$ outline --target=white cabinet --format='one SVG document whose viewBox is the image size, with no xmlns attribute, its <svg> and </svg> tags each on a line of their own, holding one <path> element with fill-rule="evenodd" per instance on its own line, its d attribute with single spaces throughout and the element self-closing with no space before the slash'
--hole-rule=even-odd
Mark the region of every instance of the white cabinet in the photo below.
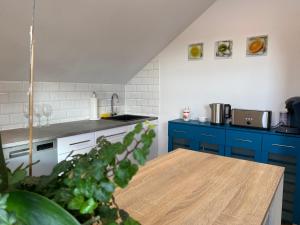
<svg viewBox="0 0 300 225">
<path fill-rule="evenodd" d="M 95 133 L 93 132 L 89 133 L 72 136 L 57 139 L 57 146 L 58 162 L 62 161 L 63 160 L 73 151 L 72 155 L 79 154 L 83 154 L 89 152 L 94 146 L 95 148 Z"/>
<path fill-rule="evenodd" d="M 87 148 L 73 151 L 71 155 L 70 156 L 73 156 L 79 154 L 84 154 L 90 152 L 90 150 L 93 148 L 89 147 Z M 70 153 L 71 152 L 66 152 L 68 153 L 59 154 L 58 157 L 58 162 L 60 162 L 64 160 L 68 157 Z M 66 159 L 68 160 L 72 159 L 70 158 Z"/>
<path fill-rule="evenodd" d="M 154 121 L 150 121 L 150 123 L 156 125 L 155 129 L 154 129 L 156 136 L 153 141 L 152 145 L 150 149 L 150 154 L 149 152 L 148 160 L 151 160 L 157 157 L 158 155 L 158 120 L 152 120 Z M 134 128 L 136 124 L 129 126 L 127 131 L 129 132 L 134 129 Z"/>
<path fill-rule="evenodd" d="M 57 139 L 57 146 L 58 162 L 63 160 L 73 151 L 72 155 L 88 153 L 90 150 L 96 146 L 96 142 L 99 137 L 104 136 L 107 140 L 111 142 L 111 143 L 122 142 L 126 134 L 132 130 L 133 130 L 136 124 L 132 124 L 134 125 L 129 125 L 100 131 L 83 134 L 72 136 Z M 156 137 L 151 147 L 150 152 L 149 160 L 154 158 L 157 156 L 158 150 L 157 137 Z M 158 124 L 157 120 L 150 122 L 153 124 Z M 155 131 L 157 135 L 158 130 L 156 126 Z"/>
<path fill-rule="evenodd" d="M 128 131 L 129 131 L 129 126 L 122 126 L 124 127 L 119 127 L 106 130 L 98 131 L 95 133 L 95 137 L 96 141 L 99 137 L 103 136 L 109 141 L 112 143 L 121 142 L 123 141 L 123 139 Z"/>
</svg>

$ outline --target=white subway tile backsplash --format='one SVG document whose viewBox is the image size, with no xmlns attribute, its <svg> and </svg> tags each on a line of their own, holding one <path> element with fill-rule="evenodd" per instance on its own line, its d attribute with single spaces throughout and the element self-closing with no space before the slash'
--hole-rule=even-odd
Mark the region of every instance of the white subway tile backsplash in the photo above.
<svg viewBox="0 0 300 225">
<path fill-rule="evenodd" d="M 26 92 L 9 92 L 7 96 L 8 96 L 8 101 L 5 103 L 11 102 L 20 103 L 24 102 L 28 100 L 28 96 L 27 96 Z"/>
<path fill-rule="evenodd" d="M 4 81 L 0 83 L 0 92 L 7 92 L 11 90 L 26 91 L 27 91 L 27 90 L 29 86 L 28 87 L 28 82 L 24 82 L 10 81 Z"/>
<path fill-rule="evenodd" d="M 125 108 L 126 113 L 139 114 L 158 116 L 159 110 L 159 63 L 158 59 L 154 59 L 154 60 L 145 66 L 136 76 L 131 79 L 125 87 L 125 101 L 126 110 Z"/>
<path fill-rule="evenodd" d="M 6 92 L 2 93 L 0 89 L 0 104 L 3 103 L 8 103 L 9 101 L 9 93 L 4 93 Z"/>
<path fill-rule="evenodd" d="M 76 83 L 75 86 L 75 90 L 78 91 L 95 91 L 97 90 L 93 90 L 92 86 L 91 84 L 87 83 Z M 96 85 L 92 85 L 94 86 L 96 87 Z"/>
<path fill-rule="evenodd" d="M 0 126 L 8 125 L 10 123 L 9 120 L 9 115 L 0 115 Z"/>
<path fill-rule="evenodd" d="M 26 120 L 26 119 L 23 114 L 24 113 L 20 113 L 18 114 L 10 114 L 9 117 L 9 124 L 23 124 L 21 123 L 25 124 Z"/>
<path fill-rule="evenodd" d="M 59 83 L 59 91 L 71 91 L 69 92 L 75 91 L 76 87 L 76 84 L 74 83 Z"/>
<path fill-rule="evenodd" d="M 87 119 L 89 118 L 90 97 L 92 96 L 92 92 L 95 91 L 99 100 L 99 113 L 110 112 L 111 95 L 116 92 L 119 96 L 119 102 L 116 107 L 119 113 L 123 113 L 125 109 L 124 105 L 125 103 L 125 85 L 117 84 L 102 84 L 80 83 L 68 83 L 46 82 L 38 82 L 34 84 L 34 100 L 37 105 L 47 104 L 51 105 L 53 112 L 50 118 L 50 123 L 56 123 Z M 23 105 L 28 103 L 28 97 L 27 92 L 28 86 L 28 82 L 12 82 L 0 81 L 0 93 L 6 93 L 4 94 L 0 94 L 0 130 L 20 128 L 25 126 L 25 119 L 23 113 Z M 42 124 L 46 124 L 46 117 L 41 117 Z M 37 124 L 37 119 L 34 117 L 35 124 Z"/>
</svg>

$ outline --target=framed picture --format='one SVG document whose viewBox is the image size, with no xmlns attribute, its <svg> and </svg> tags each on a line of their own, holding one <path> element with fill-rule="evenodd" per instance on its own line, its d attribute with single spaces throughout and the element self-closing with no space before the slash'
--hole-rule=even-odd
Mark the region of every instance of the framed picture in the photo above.
<svg viewBox="0 0 300 225">
<path fill-rule="evenodd" d="M 268 36 L 266 35 L 262 36 L 258 36 L 247 38 L 247 47 L 246 52 L 247 56 L 262 56 L 267 54 L 268 46 Z"/>
<path fill-rule="evenodd" d="M 188 59 L 191 60 L 199 60 L 203 58 L 203 43 L 199 43 L 195 44 L 192 44 L 188 46 Z"/>
<path fill-rule="evenodd" d="M 231 58 L 232 56 L 233 41 L 229 40 L 224 40 L 226 41 L 217 41 L 215 44 L 215 54 L 216 58 Z"/>
</svg>

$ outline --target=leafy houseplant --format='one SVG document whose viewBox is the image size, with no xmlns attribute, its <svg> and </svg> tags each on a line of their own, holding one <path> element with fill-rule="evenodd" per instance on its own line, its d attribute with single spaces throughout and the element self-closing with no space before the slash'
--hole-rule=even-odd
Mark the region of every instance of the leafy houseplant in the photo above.
<svg viewBox="0 0 300 225">
<path fill-rule="evenodd" d="M 2 195 L 3 203 L 1 208 L 1 195 L 0 198 L 0 225 L 1 225 L 1 210 L 5 213 L 8 222 L 2 224 L 15 224 L 24 214 L 26 207 L 22 207 L 15 211 L 14 203 L 19 199 L 25 199 L 24 195 L 29 195 L 26 200 L 42 195 L 44 201 L 40 208 L 48 208 L 46 201 L 50 201 L 58 207 L 62 207 L 66 210 L 76 218 L 81 224 L 88 225 L 107 225 L 135 225 L 140 224 L 132 218 L 123 210 L 118 207 L 113 194 L 116 188 L 125 188 L 138 170 L 138 165 L 144 165 L 150 150 L 155 134 L 153 125 L 147 123 L 144 125 L 140 123 L 135 126 L 134 130 L 128 133 L 124 138 L 123 142 L 111 143 L 102 137 L 97 140 L 97 146 L 88 153 L 83 155 L 76 155 L 65 160 L 56 165 L 52 172 L 49 176 L 33 177 L 26 176 L 25 168 L 21 166 L 12 172 L 9 169 L 1 170 L 1 184 L 2 192 L 10 195 Z M 42 224 L 25 221 L 20 224 Z M 75 224 L 77 223 L 62 223 L 55 224 Z M 14 191 L 15 190 L 25 190 L 26 192 Z M 129 160 L 133 156 L 134 160 Z"/>
</svg>

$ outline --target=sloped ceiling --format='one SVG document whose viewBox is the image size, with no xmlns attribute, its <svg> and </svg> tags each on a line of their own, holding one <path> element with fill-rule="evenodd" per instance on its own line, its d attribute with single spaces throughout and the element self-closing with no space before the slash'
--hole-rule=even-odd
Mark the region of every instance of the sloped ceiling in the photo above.
<svg viewBox="0 0 300 225">
<path fill-rule="evenodd" d="M 125 83 L 156 55 L 173 39 L 206 10 L 215 0 L 77 0 L 36 0 L 36 63 L 35 76 L 37 81 L 86 82 L 111 83 Z M 31 23 L 31 0 L 1 0 L 0 5 L 0 80 L 28 80 L 29 58 L 29 27 Z"/>
</svg>

